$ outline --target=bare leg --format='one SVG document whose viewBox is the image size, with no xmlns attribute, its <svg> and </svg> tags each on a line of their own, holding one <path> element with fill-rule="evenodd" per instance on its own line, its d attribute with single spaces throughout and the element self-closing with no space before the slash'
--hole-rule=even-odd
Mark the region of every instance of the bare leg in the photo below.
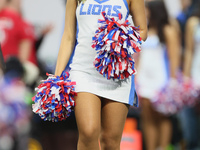
<svg viewBox="0 0 200 150">
<path fill-rule="evenodd" d="M 101 150 L 120 150 L 120 144 L 123 130 L 124 126 L 128 111 L 128 106 L 122 103 L 117 102 L 105 99 L 103 100 L 102 101 L 102 119 L 101 123 L 102 127 L 101 134 Z"/>
<path fill-rule="evenodd" d="M 147 99 L 143 99 L 145 98 L 141 99 L 142 105 L 142 110 L 141 114 L 142 126 L 144 134 L 144 138 L 146 147 L 147 150 L 155 150 L 157 145 L 158 137 L 158 129 L 159 131 L 156 120 L 156 116 L 155 116 L 156 114 L 151 105 L 151 102 Z"/>
<path fill-rule="evenodd" d="M 77 149 L 80 150 L 99 150 L 99 145 L 98 140 L 100 135 L 101 125 L 101 101 L 99 97 L 93 94 L 80 92 L 77 96 L 76 98 L 76 102 L 75 113 L 77 123 L 79 134 L 78 144 Z"/>
<path fill-rule="evenodd" d="M 159 145 L 161 149 L 162 147 L 162 150 L 167 150 L 167 147 L 170 143 L 172 131 L 172 127 L 171 122 L 169 118 L 165 116 L 159 116 L 161 117 L 159 122 L 161 123 L 159 123 L 160 127 L 160 136 Z"/>
</svg>

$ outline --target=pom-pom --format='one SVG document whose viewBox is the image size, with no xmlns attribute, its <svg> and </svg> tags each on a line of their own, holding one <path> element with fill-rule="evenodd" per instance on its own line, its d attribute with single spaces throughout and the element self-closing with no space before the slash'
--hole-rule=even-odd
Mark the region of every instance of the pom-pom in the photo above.
<svg viewBox="0 0 200 150">
<path fill-rule="evenodd" d="M 193 82 L 192 79 L 185 77 L 183 77 L 182 86 L 182 98 L 184 102 L 184 104 L 190 107 L 191 107 L 195 106 L 199 101 L 200 103 L 199 98 L 200 100 L 200 85 L 198 85 L 198 82 L 196 83 Z"/>
<path fill-rule="evenodd" d="M 71 111 L 74 109 L 75 103 L 74 96 L 76 96 L 76 92 L 74 90 L 74 85 L 77 83 L 69 81 L 69 73 L 65 72 L 63 72 L 61 76 L 57 76 L 46 74 L 49 76 L 47 80 L 43 80 L 41 84 L 36 88 L 37 94 L 33 97 L 33 101 L 36 103 L 31 107 L 33 107 L 33 111 L 46 121 L 47 120 L 54 122 L 65 120 L 66 118 L 70 116 Z"/>
<path fill-rule="evenodd" d="M 166 86 L 159 91 L 157 95 L 154 99 L 153 106 L 155 109 L 157 111 L 165 115 L 172 115 L 176 113 L 182 109 L 184 105 L 184 102 L 181 95 L 182 94 L 182 90 L 180 82 L 175 79 L 170 79 Z"/>
<path fill-rule="evenodd" d="M 192 81 L 190 78 L 183 77 L 183 76 L 180 72 L 177 77 L 177 79 L 170 79 L 166 86 L 160 90 L 154 100 L 153 105 L 156 111 L 166 115 L 171 115 L 176 113 L 182 109 L 185 106 L 193 107 L 194 106 L 199 102 L 200 94 L 200 86 Z"/>
<path fill-rule="evenodd" d="M 122 20 L 122 14 L 119 14 L 118 20 L 115 20 L 115 18 L 109 18 L 104 11 L 102 14 L 104 19 L 100 20 L 99 18 L 98 22 L 100 25 L 93 38 L 93 43 L 92 47 L 97 51 L 97 54 L 95 58 L 94 65 L 95 66 L 97 71 L 101 74 L 108 79 L 117 79 L 122 80 L 127 78 L 133 74 L 137 72 L 136 71 L 134 67 L 134 60 L 132 56 L 135 52 L 140 52 L 141 48 L 142 40 L 139 34 L 139 28 L 137 27 L 131 26 L 130 22 L 126 19 L 123 23 Z"/>
</svg>

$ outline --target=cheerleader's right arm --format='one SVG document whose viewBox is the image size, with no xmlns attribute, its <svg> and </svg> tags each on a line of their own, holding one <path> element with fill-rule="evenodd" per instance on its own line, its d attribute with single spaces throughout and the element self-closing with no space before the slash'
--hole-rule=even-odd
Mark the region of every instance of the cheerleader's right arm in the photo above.
<svg viewBox="0 0 200 150">
<path fill-rule="evenodd" d="M 131 16 L 132 14 L 134 24 L 137 28 L 139 25 L 140 31 L 140 36 L 144 42 L 147 38 L 147 31 L 148 33 L 147 24 L 147 20 L 145 11 L 145 7 L 144 0 L 129 0 L 130 2 L 129 1 L 130 9 L 129 7 L 130 11 Z"/>
<path fill-rule="evenodd" d="M 199 22 L 199 21 L 198 17 L 192 17 L 190 18 L 189 18 L 186 24 L 185 37 L 185 44 L 184 59 L 183 72 L 184 76 L 189 77 L 190 77 L 191 70 L 191 66 L 193 57 L 194 45 L 194 37 L 195 27 Z"/>
<path fill-rule="evenodd" d="M 60 76 L 62 72 L 65 68 L 68 62 L 74 48 L 76 35 L 76 13 L 77 1 L 75 0 L 67 0 L 66 7 L 65 19 L 65 23 L 64 32 L 62 38 L 58 55 L 57 60 L 56 68 L 55 70 L 55 74 L 56 76 Z"/>
</svg>

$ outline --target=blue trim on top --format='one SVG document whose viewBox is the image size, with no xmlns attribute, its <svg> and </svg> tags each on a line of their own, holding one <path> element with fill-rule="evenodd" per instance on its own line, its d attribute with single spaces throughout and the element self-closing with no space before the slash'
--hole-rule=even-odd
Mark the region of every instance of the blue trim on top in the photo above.
<svg viewBox="0 0 200 150">
<path fill-rule="evenodd" d="M 129 13 L 129 9 L 128 4 L 126 0 L 123 0 L 125 5 L 127 9 L 127 13 L 126 18 L 127 20 Z"/>
<path fill-rule="evenodd" d="M 105 2 L 110 1 L 108 0 L 93 0 L 100 4 L 101 4 Z"/>
<path fill-rule="evenodd" d="M 76 39 L 78 39 L 79 27 L 77 19 L 76 21 L 76 30 L 77 28 L 76 33 Z"/>
<path fill-rule="evenodd" d="M 130 105 L 134 105 L 136 107 L 140 106 L 139 105 L 138 101 L 138 97 L 135 90 L 134 76 L 133 74 L 131 77 L 131 86 L 129 98 L 129 103 Z"/>
<path fill-rule="evenodd" d="M 167 79 L 171 78 L 170 77 L 170 72 L 169 61 L 167 51 L 167 50 L 165 47 L 164 54 L 164 58 L 165 68 L 167 76 Z"/>
</svg>

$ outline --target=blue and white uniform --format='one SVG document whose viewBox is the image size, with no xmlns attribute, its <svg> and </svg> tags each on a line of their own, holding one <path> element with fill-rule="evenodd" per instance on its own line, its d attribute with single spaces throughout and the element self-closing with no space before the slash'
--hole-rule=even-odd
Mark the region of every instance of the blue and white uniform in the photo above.
<svg viewBox="0 0 200 150">
<path fill-rule="evenodd" d="M 70 76 L 71 80 L 76 82 L 76 92 L 88 92 L 99 96 L 105 98 L 127 104 L 138 106 L 138 102 L 134 84 L 134 76 L 130 77 L 127 81 L 117 81 L 109 80 L 104 77 L 94 68 L 93 61 L 95 60 L 96 52 L 91 46 L 92 44 L 92 38 L 95 34 L 95 32 L 98 28 L 98 19 L 102 19 L 101 12 L 105 11 L 108 16 L 113 17 L 117 19 L 119 14 L 121 12 L 123 21 L 125 21 L 129 14 L 128 4 L 127 4 L 126 0 L 86 0 L 85 3 L 81 2 L 77 8 L 76 12 L 77 22 L 77 45 L 76 45 L 72 63 L 70 66 L 71 70 L 70 71 Z"/>
<path fill-rule="evenodd" d="M 142 50 L 140 53 L 139 65 L 137 71 L 138 71 L 136 80 L 137 82 L 138 90 L 138 94 L 142 97 L 147 98 L 152 101 L 154 100 L 158 93 L 167 83 L 169 79 L 169 72 L 168 59 L 167 55 L 166 46 L 160 42 L 159 37 L 156 35 L 149 35 L 148 39 L 145 42 L 142 46 Z"/>
</svg>

